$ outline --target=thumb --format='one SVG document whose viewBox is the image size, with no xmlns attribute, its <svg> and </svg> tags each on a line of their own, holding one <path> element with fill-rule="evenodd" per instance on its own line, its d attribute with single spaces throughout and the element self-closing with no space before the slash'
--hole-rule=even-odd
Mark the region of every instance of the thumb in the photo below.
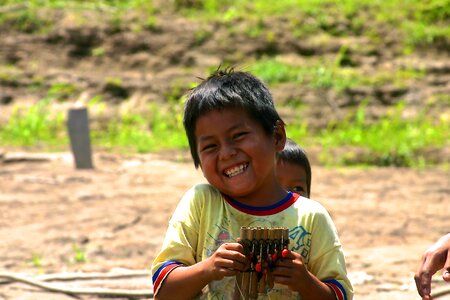
<svg viewBox="0 0 450 300">
<path fill-rule="evenodd" d="M 442 278 L 443 276 L 444 281 L 450 282 L 450 271 L 446 270 L 444 270 L 443 274 Z"/>
<path fill-rule="evenodd" d="M 444 280 L 450 282 L 450 249 L 447 253 L 447 256 L 446 261 L 444 265 L 443 271 L 443 275 L 442 276 Z"/>
</svg>

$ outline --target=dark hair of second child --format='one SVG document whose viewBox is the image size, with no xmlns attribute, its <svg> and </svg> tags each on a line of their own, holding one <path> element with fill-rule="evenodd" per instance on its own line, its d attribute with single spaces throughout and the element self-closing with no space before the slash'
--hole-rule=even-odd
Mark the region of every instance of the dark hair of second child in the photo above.
<svg viewBox="0 0 450 300">
<path fill-rule="evenodd" d="M 306 183 L 306 187 L 305 196 L 310 198 L 311 192 L 311 188 L 312 174 L 311 167 L 306 151 L 292 140 L 287 137 L 285 146 L 282 151 L 277 153 L 277 160 L 283 162 L 292 164 L 297 165 L 303 168 L 305 172 L 306 178 L 305 177 Z"/>
</svg>

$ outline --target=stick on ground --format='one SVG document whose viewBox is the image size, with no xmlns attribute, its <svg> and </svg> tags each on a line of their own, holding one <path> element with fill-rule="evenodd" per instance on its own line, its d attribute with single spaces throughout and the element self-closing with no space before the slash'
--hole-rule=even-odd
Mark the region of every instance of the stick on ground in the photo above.
<svg viewBox="0 0 450 300">
<path fill-rule="evenodd" d="M 95 288 L 83 288 L 65 287 L 58 284 L 51 284 L 47 283 L 34 279 L 25 276 L 7 272 L 5 273 L 0 273 L 0 278 L 22 283 L 37 287 L 48 291 L 67 294 L 70 295 L 94 295 L 106 297 L 117 297 L 140 298 L 153 298 L 153 290 L 133 290 L 117 289 Z"/>
</svg>

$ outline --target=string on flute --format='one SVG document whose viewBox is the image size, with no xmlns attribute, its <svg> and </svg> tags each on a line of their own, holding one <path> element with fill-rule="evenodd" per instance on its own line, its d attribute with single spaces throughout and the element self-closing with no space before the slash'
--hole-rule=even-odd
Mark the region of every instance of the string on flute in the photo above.
<svg viewBox="0 0 450 300">
<path fill-rule="evenodd" d="M 238 242 L 243 246 L 245 254 L 249 262 L 248 267 L 244 272 L 240 272 L 236 277 L 236 283 L 234 296 L 234 300 L 250 300 L 257 299 L 259 295 L 267 295 L 270 290 L 274 287 L 274 280 L 272 272 L 278 259 L 287 256 L 288 252 L 289 238 L 289 233 L 288 228 L 280 227 L 271 228 L 263 227 L 241 227 Z"/>
</svg>

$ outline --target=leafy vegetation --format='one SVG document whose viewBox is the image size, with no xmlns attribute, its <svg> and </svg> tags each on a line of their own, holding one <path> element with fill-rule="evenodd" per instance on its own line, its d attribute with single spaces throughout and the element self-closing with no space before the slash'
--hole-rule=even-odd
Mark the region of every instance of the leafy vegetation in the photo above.
<svg viewBox="0 0 450 300">
<path fill-rule="evenodd" d="M 403 41 L 405 51 L 411 51 L 411 48 L 439 43 L 445 45 L 449 44 L 450 28 L 447 22 L 450 16 L 447 0 L 416 1 L 393 0 L 389 1 L 374 0 L 363 0 L 359 1 L 351 0 L 338 1 L 326 0 L 292 0 L 274 1 L 256 0 L 252 1 L 244 0 L 176 0 L 159 7 L 150 0 L 81 0 L 77 1 L 63 0 L 1 0 L 3 7 L 11 7 L 15 5 L 24 5 L 0 13 L 0 24 L 11 24 L 18 30 L 26 32 L 45 31 L 50 30 L 57 20 L 49 18 L 48 11 L 66 11 L 77 12 L 82 20 L 82 10 L 101 11 L 108 11 L 111 20 L 119 30 L 127 12 L 133 10 L 140 12 L 145 16 L 138 21 L 143 24 L 135 24 L 136 28 L 154 29 L 157 23 L 155 12 L 174 10 L 197 19 L 208 21 L 231 22 L 242 19 L 255 20 L 255 28 L 250 30 L 251 34 L 262 34 L 261 21 L 261 16 L 284 17 L 295 20 L 290 22 L 290 29 L 298 36 L 313 35 L 323 32 L 336 36 L 346 35 L 350 33 L 359 34 L 366 33 L 376 39 L 381 37 L 386 33 L 382 31 L 387 26 L 393 28 L 399 28 L 398 35 Z M 343 30 L 339 24 L 345 25 Z"/>
<path fill-rule="evenodd" d="M 337 165 L 365 165 L 421 167 L 437 163 L 432 158 L 425 155 L 427 149 L 448 147 L 449 137 L 449 120 L 444 116 L 437 121 L 428 117 L 425 110 L 413 118 L 404 118 L 402 115 L 405 109 L 404 103 L 400 102 L 389 114 L 374 122 L 366 119 L 366 103 L 362 104 L 355 115 L 340 123 L 329 126 L 316 135 L 308 131 L 308 124 L 295 121 L 287 127 L 288 136 L 304 145 L 318 146 L 322 148 L 321 160 L 324 164 Z M 125 113 L 110 120 L 104 127 L 94 126 L 91 135 L 94 146 L 114 151 L 131 151 L 141 153 L 171 149 L 187 149 L 188 145 L 182 125 L 181 103 L 177 102 L 162 109 L 160 106 L 150 105 L 146 114 Z M 26 146 L 39 146 L 46 145 L 58 149 L 64 146 L 68 148 L 68 141 L 64 133 L 64 117 L 58 114 L 52 118 L 46 113 L 49 102 L 43 101 L 23 112 L 19 108 L 6 126 L 0 128 L 1 141 L 7 141 L 9 145 Z M 336 156 L 333 152 L 346 146 L 348 151 Z M 104 105 L 97 101 L 90 107 Z"/>
<path fill-rule="evenodd" d="M 34 267 L 39 269 L 42 268 L 43 264 L 42 258 L 41 255 L 37 254 L 38 253 L 33 253 L 32 255 L 31 262 Z"/>
<path fill-rule="evenodd" d="M 426 116 L 425 110 L 412 119 L 405 119 L 402 115 L 406 106 L 401 101 L 392 111 L 374 123 L 369 123 L 365 117 L 365 104 L 361 105 L 356 114 L 353 118 L 322 131 L 318 137 L 318 141 L 324 150 L 322 157 L 326 163 L 343 165 L 362 164 L 385 166 L 396 166 L 423 167 L 430 163 L 429 159 L 422 154 L 423 150 L 431 147 L 440 148 L 448 146 L 449 136 L 449 120 L 444 118 L 433 120 Z M 337 156 L 331 155 L 332 150 L 341 146 L 351 147 L 344 155 Z"/>
<path fill-rule="evenodd" d="M 297 65 L 281 61 L 277 57 L 271 58 L 264 58 L 257 61 L 248 68 L 253 73 L 269 85 L 286 82 L 302 83 L 308 85 L 314 89 L 333 89 L 340 92 L 348 88 L 359 86 L 381 86 L 387 83 L 391 83 L 396 86 L 404 86 L 409 80 L 422 78 L 425 73 L 419 70 L 407 69 L 402 69 L 389 72 L 381 70 L 378 72 L 369 76 L 356 68 L 344 67 L 339 66 L 340 58 L 339 56 L 334 60 L 317 62 L 312 65 Z"/>
<path fill-rule="evenodd" d="M 107 124 L 104 130 L 99 129 L 92 132 L 93 143 L 107 149 L 112 150 L 135 151 L 139 153 L 143 153 L 168 149 L 175 149 L 186 148 L 187 141 L 179 118 L 173 118 L 173 107 L 165 111 L 155 105 L 151 105 L 148 111 L 145 115 L 132 113 L 124 114 L 110 120 Z"/>
<path fill-rule="evenodd" d="M 0 127 L 0 140 L 3 145 L 9 145 L 16 146 L 49 148 L 56 147 L 63 144 L 67 144 L 68 139 L 65 133 L 65 116 L 61 113 L 51 115 L 49 106 L 51 99 L 45 99 L 30 107 L 24 107 L 16 106 L 12 115 L 6 125 Z"/>
<path fill-rule="evenodd" d="M 87 262 L 87 257 L 86 252 L 83 248 L 76 244 L 73 244 L 73 249 L 74 253 L 73 262 L 76 263 L 83 263 Z"/>
</svg>

